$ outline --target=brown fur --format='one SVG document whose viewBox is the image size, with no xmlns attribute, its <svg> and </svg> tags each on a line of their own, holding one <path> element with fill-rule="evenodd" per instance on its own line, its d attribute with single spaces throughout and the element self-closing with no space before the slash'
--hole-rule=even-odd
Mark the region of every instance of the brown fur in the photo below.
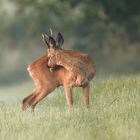
<svg viewBox="0 0 140 140">
<path fill-rule="evenodd" d="M 67 50 L 62 49 L 58 48 L 59 49 L 50 48 L 49 50 L 48 48 L 48 52 L 49 58 L 48 65 L 51 67 L 55 67 L 57 65 L 63 66 L 65 68 L 71 73 L 71 76 L 69 80 L 69 85 L 72 86 L 81 86 L 87 84 L 92 79 L 95 72 L 95 64 L 94 62 L 88 54 L 82 53 L 77 51 Z"/>
<path fill-rule="evenodd" d="M 73 104 L 72 91 L 72 87 L 69 86 L 69 81 L 71 74 L 69 71 L 64 68 L 60 66 L 57 66 L 53 72 L 50 72 L 50 69 L 47 64 L 48 64 L 48 55 L 46 55 L 44 56 L 30 64 L 27 69 L 30 75 L 34 81 L 35 83 L 35 88 L 31 94 L 23 99 L 22 106 L 23 111 L 29 107 L 30 107 L 33 109 L 35 108 L 36 104 L 40 101 L 50 93 L 57 87 L 62 85 L 64 86 L 65 94 L 68 106 L 71 107 Z M 82 86 L 83 90 L 83 94 L 84 102 L 88 108 L 89 106 L 89 84 Z M 69 53 L 73 54 L 74 56 L 81 57 L 81 54 L 75 52 L 74 54 L 73 51 L 69 51 Z M 94 71 L 90 76 L 89 74 L 89 78 L 90 80 L 93 78 L 95 70 Z M 87 58 L 86 62 L 87 61 L 88 62 L 93 61 Z"/>
</svg>

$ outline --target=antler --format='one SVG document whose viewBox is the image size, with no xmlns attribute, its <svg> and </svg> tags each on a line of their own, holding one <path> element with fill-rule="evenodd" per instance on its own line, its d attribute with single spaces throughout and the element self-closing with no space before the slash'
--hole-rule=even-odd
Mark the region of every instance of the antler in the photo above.
<svg viewBox="0 0 140 140">
<path fill-rule="evenodd" d="M 50 29 L 50 35 L 46 34 L 48 33 L 43 34 L 42 32 L 42 38 L 43 42 L 45 42 L 48 46 L 49 42 L 49 38 L 50 36 L 53 37 L 53 32 L 51 28 Z"/>
<path fill-rule="evenodd" d="M 47 44 L 48 48 L 49 46 L 49 36 L 47 34 L 43 34 L 42 32 L 42 38 L 43 42 Z"/>
<path fill-rule="evenodd" d="M 50 29 L 50 36 L 53 37 L 53 32 L 51 28 Z"/>
</svg>

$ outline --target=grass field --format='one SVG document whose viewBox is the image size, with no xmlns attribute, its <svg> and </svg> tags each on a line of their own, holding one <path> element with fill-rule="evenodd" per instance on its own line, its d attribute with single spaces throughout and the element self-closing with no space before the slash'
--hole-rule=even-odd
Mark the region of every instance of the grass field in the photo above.
<svg viewBox="0 0 140 140">
<path fill-rule="evenodd" d="M 74 90 L 74 105 L 73 110 L 68 110 L 62 88 L 57 89 L 54 93 L 50 95 L 37 105 L 35 112 L 27 111 L 22 113 L 20 103 L 23 97 L 29 94 L 33 87 L 32 83 L 28 83 L 20 85 L 17 84 L 10 87 L 0 87 L 0 100 L 1 98 L 0 107 L 0 140 L 140 140 L 140 75 L 135 76 L 121 76 L 117 77 L 113 76 L 108 78 L 95 78 L 91 85 L 90 100 L 91 107 L 90 112 L 86 110 L 83 104 L 82 97 L 82 92 L 79 88 Z"/>
</svg>

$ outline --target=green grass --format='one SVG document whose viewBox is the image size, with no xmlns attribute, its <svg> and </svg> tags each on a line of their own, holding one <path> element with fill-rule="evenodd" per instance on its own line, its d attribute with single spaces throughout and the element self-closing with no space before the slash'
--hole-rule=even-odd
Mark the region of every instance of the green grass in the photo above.
<svg viewBox="0 0 140 140">
<path fill-rule="evenodd" d="M 68 110 L 62 88 L 58 89 L 44 100 L 37 105 L 35 112 L 28 111 L 24 112 L 21 111 L 20 100 L 30 91 L 33 86 L 29 83 L 21 85 L 15 85 L 11 87 L 0 88 L 0 93 L 4 100 L 0 102 L 0 140 L 139 140 L 140 138 L 140 75 L 135 76 L 125 76 L 93 79 L 95 80 L 91 85 L 90 100 L 91 108 L 90 112 L 86 110 L 83 104 L 82 97 L 82 90 L 78 89 L 74 89 L 74 106 L 73 110 Z M 11 98 L 12 101 L 10 101 L 10 96 Z"/>
</svg>

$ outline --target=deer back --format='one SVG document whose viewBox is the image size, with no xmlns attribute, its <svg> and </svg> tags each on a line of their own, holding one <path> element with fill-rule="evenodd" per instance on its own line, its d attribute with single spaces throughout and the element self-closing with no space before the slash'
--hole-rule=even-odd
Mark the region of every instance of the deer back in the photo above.
<svg viewBox="0 0 140 140">
<path fill-rule="evenodd" d="M 64 68 L 60 66 L 57 66 L 53 72 L 51 72 L 48 66 L 48 55 L 46 55 L 38 59 L 28 66 L 27 71 L 28 69 L 29 74 L 32 78 L 34 80 L 35 84 L 38 89 L 43 88 L 54 88 L 54 89 L 59 86 L 62 85 L 66 84 L 67 80 L 66 76 L 67 77 L 69 77 L 69 75 L 68 71 Z M 65 74 L 65 78 L 64 76 Z"/>
</svg>

